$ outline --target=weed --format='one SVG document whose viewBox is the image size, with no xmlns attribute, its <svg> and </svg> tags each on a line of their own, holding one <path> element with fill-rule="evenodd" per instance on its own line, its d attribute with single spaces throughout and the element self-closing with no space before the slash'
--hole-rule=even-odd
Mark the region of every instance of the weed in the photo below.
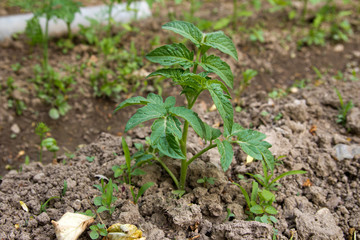
<svg viewBox="0 0 360 240">
<path fill-rule="evenodd" d="M 90 229 L 91 231 L 89 235 L 90 235 L 91 239 L 97 239 L 101 236 L 107 236 L 108 234 L 106 227 L 104 224 L 98 223 L 99 224 L 90 226 Z"/>
<path fill-rule="evenodd" d="M 14 91 L 24 91 L 23 89 L 18 87 L 14 84 L 14 80 L 13 77 L 8 77 L 7 81 L 6 82 L 6 90 L 5 92 L 7 96 L 8 102 L 8 107 L 11 108 L 15 108 L 16 114 L 18 115 L 22 115 L 23 111 L 27 109 L 27 107 L 25 103 L 15 95 Z"/>
<path fill-rule="evenodd" d="M 281 89 L 272 89 L 274 90 L 269 93 L 268 94 L 269 97 L 273 99 L 278 99 L 286 96 L 287 94 L 285 90 Z"/>
<path fill-rule="evenodd" d="M 277 182 L 282 178 L 290 175 L 301 174 L 305 174 L 307 171 L 295 170 L 286 172 L 274 177 L 274 169 L 279 162 L 280 157 L 272 162 L 271 169 L 267 164 L 262 161 L 263 175 L 257 174 L 252 174 L 248 173 L 246 174 L 252 177 L 257 181 L 252 181 L 252 188 L 250 196 L 246 191 L 241 185 L 237 183 L 232 183 L 239 187 L 241 191 L 245 198 L 247 204 L 248 210 L 246 211 L 249 217 L 249 220 L 253 220 L 265 223 L 272 224 L 277 222 L 277 219 L 272 215 L 276 215 L 278 212 L 272 205 L 275 200 L 275 195 L 270 191 L 276 191 L 278 186 L 282 186 Z M 259 189 L 259 183 L 263 187 Z"/>
<path fill-rule="evenodd" d="M 259 26 L 255 28 L 250 28 L 249 31 L 250 31 L 250 35 L 249 37 L 250 41 L 255 42 L 259 41 L 260 43 L 264 43 L 265 41 L 264 37 L 263 36 L 263 32 L 262 30 Z"/>
<path fill-rule="evenodd" d="M 125 139 L 123 137 L 122 140 L 122 146 L 124 151 L 126 163 L 120 166 L 116 165 L 111 168 L 114 172 L 114 177 L 116 178 L 122 176 L 123 176 L 123 182 L 128 184 L 130 185 L 130 189 L 133 199 L 133 203 L 137 204 L 139 198 L 144 194 L 146 190 L 154 185 L 154 182 L 148 182 L 141 186 L 138 192 L 138 194 L 135 194 L 134 187 L 132 186 L 131 177 L 133 176 L 137 176 L 147 174 L 142 170 L 138 168 L 138 167 L 142 165 L 146 162 L 148 162 L 148 158 L 150 158 L 153 156 L 149 155 L 147 156 L 142 154 L 141 152 L 143 149 L 142 145 L 137 144 L 137 145 L 139 152 L 133 157 L 137 159 L 134 165 L 131 165 L 131 159 L 129 149 Z"/>
<path fill-rule="evenodd" d="M 56 159 L 56 153 L 59 149 L 59 147 L 57 145 L 57 141 L 53 138 L 49 138 L 51 137 L 44 139 L 41 143 L 41 147 L 45 147 L 48 151 L 53 152 L 53 159 Z"/>
<path fill-rule="evenodd" d="M 94 204 L 97 206 L 101 206 L 97 209 L 97 213 L 102 213 L 100 212 L 108 211 L 111 216 L 114 211 L 116 207 L 112 205 L 117 199 L 113 194 L 114 190 L 118 191 L 118 189 L 116 185 L 112 183 L 112 182 L 111 178 L 107 184 L 104 183 L 104 179 L 101 179 L 101 185 L 94 185 L 94 187 L 95 187 L 101 191 L 102 195 L 94 198 Z"/>
<path fill-rule="evenodd" d="M 250 69 L 246 69 L 242 74 L 242 78 L 240 84 L 239 89 L 235 92 L 237 96 L 243 95 L 242 94 L 249 85 L 250 85 L 251 81 L 258 73 L 256 70 Z"/>
<path fill-rule="evenodd" d="M 18 72 L 22 67 L 22 65 L 21 64 L 17 62 L 17 63 L 11 65 L 11 69 L 15 72 Z"/>
<path fill-rule="evenodd" d="M 95 156 L 87 156 L 86 159 L 88 162 L 93 162 L 95 158 Z"/>
<path fill-rule="evenodd" d="M 71 108 L 67 101 L 68 98 L 67 93 L 72 91 L 72 87 L 75 83 L 73 76 L 69 75 L 69 76 L 60 77 L 59 73 L 55 72 L 53 68 L 49 67 L 47 71 L 43 73 L 43 71 L 39 65 L 34 67 L 35 77 L 32 81 L 34 84 L 37 95 L 40 99 L 44 101 L 52 107 L 49 111 L 49 116 L 53 119 L 57 119 L 61 116 L 64 116 Z"/>
<path fill-rule="evenodd" d="M 229 221 L 230 221 L 235 218 L 235 214 L 231 212 L 231 209 L 227 208 L 227 214 L 226 218 L 224 222 Z"/>
<path fill-rule="evenodd" d="M 217 178 L 209 177 L 204 177 L 199 179 L 198 178 L 197 183 L 201 183 L 200 184 L 202 183 L 205 188 L 207 186 L 207 184 L 212 185 L 215 183 L 216 179 Z"/>
<path fill-rule="evenodd" d="M 45 123 L 41 122 L 39 123 L 38 123 L 35 129 L 35 133 L 40 137 L 40 148 L 39 152 L 38 161 L 42 162 L 42 154 L 43 150 L 42 145 L 43 140 L 46 135 L 50 130 L 50 129 Z"/>
<path fill-rule="evenodd" d="M 338 97 L 340 104 L 339 113 L 337 117 L 336 122 L 344 126 L 346 125 L 347 119 L 347 114 L 354 106 L 353 102 L 351 100 L 349 101 L 345 104 L 344 103 L 342 96 L 339 90 L 335 88 L 335 91 Z"/>
<path fill-rule="evenodd" d="M 233 75 L 229 65 L 214 55 L 208 55 L 207 51 L 211 48 L 217 49 L 237 60 L 238 59 L 236 49 L 232 41 L 221 31 L 209 33 L 204 33 L 193 24 L 181 21 L 175 21 L 164 24 L 163 28 L 179 34 L 194 43 L 196 52 L 190 51 L 183 43 L 175 43 L 159 47 L 145 56 L 150 61 L 166 66 L 150 74 L 149 76 L 164 76 L 171 79 L 183 88 L 181 92 L 187 100 L 187 106 L 175 106 L 176 102 L 175 97 L 171 96 L 164 100 L 161 96 L 151 93 L 146 98 L 138 96 L 125 100 L 116 107 L 115 112 L 130 105 L 145 105 L 132 116 L 126 124 L 125 132 L 148 120 L 155 119 L 151 128 L 152 132 L 148 140 L 149 146 L 143 153 L 151 156 L 151 160 L 160 164 L 171 177 L 178 190 L 185 192 L 187 172 L 189 165 L 202 154 L 213 148 L 217 147 L 221 157 L 221 165 L 224 171 L 228 170 L 234 155 L 232 144 L 238 144 L 248 154 L 259 160 L 264 160 L 272 170 L 273 156 L 268 149 L 272 146 L 263 140 L 266 136 L 259 132 L 243 128 L 238 124 L 234 123 L 233 116 L 234 112 L 227 87 L 233 88 Z M 224 123 L 224 132 L 211 127 L 202 121 L 198 115 L 192 109 L 202 91 L 208 91 Z M 187 138 L 190 126 L 208 145 L 189 159 L 187 156 Z M 181 160 L 180 179 L 175 175 L 162 160 L 165 156 Z M 211 72 L 217 74 L 223 81 L 212 79 L 208 76 Z M 200 66 L 204 70 L 198 72 Z M 175 68 L 167 68 L 173 66 Z"/>
<path fill-rule="evenodd" d="M 62 192 L 60 196 L 54 196 L 49 198 L 46 202 L 42 203 L 41 204 L 40 208 L 40 212 L 46 212 L 46 209 L 49 202 L 54 199 L 62 199 L 64 197 L 67 190 L 67 182 L 68 181 L 64 180 L 63 188 Z"/>
<path fill-rule="evenodd" d="M 278 121 L 283 118 L 283 114 L 281 112 L 277 114 L 274 118 L 275 121 Z"/>
</svg>

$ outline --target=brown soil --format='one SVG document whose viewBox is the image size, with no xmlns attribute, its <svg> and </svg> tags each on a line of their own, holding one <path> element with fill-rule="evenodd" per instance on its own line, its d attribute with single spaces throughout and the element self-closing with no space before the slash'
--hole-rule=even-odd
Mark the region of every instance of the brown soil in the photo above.
<svg viewBox="0 0 360 240">
<path fill-rule="evenodd" d="M 350 229 L 360 230 L 360 217 L 359 156 L 352 159 L 337 160 L 334 146 L 338 144 L 360 145 L 359 133 L 359 81 L 336 81 L 331 77 L 339 71 L 344 72 L 347 80 L 354 69 L 359 77 L 360 48 L 359 25 L 354 25 L 354 34 L 347 43 L 329 43 L 323 47 L 307 47 L 297 50 L 295 35 L 291 41 L 287 37 L 293 23 L 289 22 L 280 27 L 277 23 L 283 20 L 283 14 L 267 14 L 254 16 L 250 24 L 257 18 L 263 21 L 265 43 L 252 43 L 241 33 L 231 35 L 239 52 L 239 63 L 223 55 L 234 73 L 237 88 L 243 71 L 248 68 L 256 69 L 259 73 L 241 98 L 234 96 L 234 105 L 239 104 L 246 110 L 236 114 L 237 121 L 246 128 L 252 126 L 267 134 L 272 145 L 275 156 L 288 155 L 277 171 L 300 169 L 308 171 L 307 175 L 286 178 L 277 195 L 276 207 L 280 213 L 275 228 L 279 230 L 279 239 L 289 239 L 294 232 L 295 239 L 346 239 Z M 0 70 L 0 79 L 2 87 L 0 99 L 0 174 L 3 178 L 0 187 L 1 239 L 54 239 L 55 235 L 49 219 L 58 219 L 67 211 L 84 211 L 92 208 L 88 201 L 100 193 L 92 186 L 100 182 L 93 176 L 99 174 L 112 177 L 111 166 L 124 162 L 119 136 L 123 134 L 124 125 L 134 111 L 134 107 L 112 115 L 116 104 L 114 100 L 93 98 L 88 78 L 91 69 L 84 69 L 84 75 L 76 74 L 77 85 L 69 97 L 72 108 L 65 117 L 53 121 L 48 115 L 49 107 L 38 100 L 29 79 L 33 77 L 33 65 L 40 62 L 40 49 L 29 48 L 22 36 L 19 40 L 12 40 L 1 43 Z M 230 170 L 224 173 L 217 168 L 219 159 L 216 150 L 193 163 L 189 176 L 187 194 L 179 200 L 174 200 L 171 191 L 174 187 L 168 175 L 157 165 L 145 166 L 147 175 L 134 181 L 139 186 L 150 179 L 157 182 L 136 205 L 131 204 L 128 190 L 118 192 L 117 211 L 111 216 L 102 214 L 107 224 L 119 222 L 137 224 L 149 239 L 272 239 L 271 227 L 257 223 L 244 222 L 245 218 L 244 210 L 245 202 L 238 188 L 229 183 L 229 179 L 237 179 L 236 174 L 257 173 L 261 169 L 259 164 L 244 165 L 245 155 L 238 150 Z M 126 33 L 119 47 L 128 48 L 134 40 L 139 53 L 145 53 L 154 47 L 148 43 L 157 34 L 162 45 L 175 35 L 161 30 L 161 24 L 169 21 L 165 12 L 154 18 L 133 24 L 140 31 Z M 52 66 L 65 74 L 64 63 L 78 67 L 92 56 L 101 57 L 94 48 L 83 43 L 80 38 L 75 38 L 76 47 L 65 55 L 56 44 L 56 39 L 50 43 L 50 61 Z M 37 164 L 39 138 L 34 133 L 35 124 L 44 121 L 51 129 L 51 134 L 58 142 L 60 148 L 58 162 L 62 163 L 65 158 L 67 164 L 45 165 Z M 28 106 L 20 117 L 8 106 L 4 88 L 8 76 L 14 77 L 16 85 L 27 91 L 19 96 Z M 351 99 L 356 103 L 348 119 L 353 132 L 348 132 L 335 122 L 339 104 L 333 86 L 340 90 L 346 102 Z M 209 2 L 204 5 L 197 16 L 215 21 L 231 12 L 231 0 L 220 5 Z M 266 93 L 275 88 L 289 88 L 296 80 L 307 79 L 313 83 L 305 89 L 293 88 L 296 93 L 279 100 L 268 99 Z M 220 119 L 215 113 L 206 111 L 211 105 L 207 95 L 202 95 L 196 110 L 210 124 L 218 124 Z M 63 180 L 68 180 L 69 189 L 64 199 L 52 201 L 47 212 L 40 214 L 40 204 L 61 191 Z M 218 178 L 216 185 L 206 189 L 195 182 L 203 176 Z M 145 128 L 128 133 L 133 142 L 142 142 L 149 129 Z M 16 169 L 24 160 L 26 155 L 30 156 L 31 165 L 22 167 L 20 174 L 13 170 L 9 172 L 4 167 Z M 165 96 L 177 93 L 168 81 L 162 83 Z M 236 220 L 224 222 L 227 207 L 236 214 Z M 157 67 L 144 61 L 145 65 L 139 72 L 149 73 Z M 167 7 L 170 12 L 179 13 L 181 9 L 187 9 L 188 5 Z M 199 140 L 192 135 L 190 147 L 196 150 Z M 325 75 L 320 80 L 313 70 L 314 65 Z M 30 212 L 24 212 L 19 205 L 20 200 L 28 205 Z M 22 67 L 17 73 L 12 70 L 11 64 L 20 63 Z M 44 163 L 52 163 L 51 153 L 45 153 Z M 15 125 L 19 126 L 21 132 L 14 136 L 11 128 Z M 133 94 L 147 95 L 148 88 Z M 280 112 L 284 116 L 280 121 L 273 120 Z M 85 159 L 89 156 L 95 156 L 95 161 L 90 163 Z M 76 154 L 73 159 L 65 156 L 64 152 Z M 121 100 L 127 98 L 132 94 L 122 94 Z M 15 230 L 14 224 L 20 224 L 20 230 Z M 315 126 L 316 130 L 313 134 L 308 131 Z M 303 185 L 309 179 L 312 186 Z M 242 181 L 242 185 L 249 187 L 249 183 Z M 86 233 L 81 239 L 90 239 Z M 300 31 L 301 27 L 295 27 L 294 32 Z M 180 167 L 175 162 L 173 168 Z M 264 111 L 270 114 L 264 116 Z"/>
</svg>

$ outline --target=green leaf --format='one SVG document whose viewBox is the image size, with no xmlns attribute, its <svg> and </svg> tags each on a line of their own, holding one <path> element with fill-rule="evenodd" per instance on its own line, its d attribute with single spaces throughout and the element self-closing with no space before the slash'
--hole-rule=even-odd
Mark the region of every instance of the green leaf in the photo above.
<svg viewBox="0 0 360 240">
<path fill-rule="evenodd" d="M 230 67 L 226 62 L 222 61 L 219 57 L 212 55 L 211 55 L 207 57 L 204 55 L 201 62 L 200 61 L 200 66 L 201 66 L 207 71 L 216 73 L 225 83 L 228 87 L 233 88 L 233 82 L 234 78 Z"/>
<path fill-rule="evenodd" d="M 93 201 L 96 206 L 98 206 L 102 205 L 102 197 L 100 196 L 96 196 L 98 197 L 95 197 Z"/>
<path fill-rule="evenodd" d="M 180 21 L 173 21 L 163 25 L 162 28 L 165 29 L 170 30 L 190 40 L 195 44 L 199 47 L 202 41 L 203 35 L 203 33 L 193 24 L 188 22 Z"/>
<path fill-rule="evenodd" d="M 133 105 L 145 105 L 150 102 L 148 101 L 150 100 L 143 98 L 145 97 L 138 96 L 137 97 L 133 97 L 126 100 L 119 104 L 114 111 L 114 113 L 119 110 L 125 107 Z"/>
<path fill-rule="evenodd" d="M 136 203 L 138 199 L 144 194 L 146 190 L 153 186 L 156 183 L 152 182 L 149 182 L 145 183 L 145 184 L 141 186 L 139 190 L 136 198 Z"/>
<path fill-rule="evenodd" d="M 52 108 L 51 110 L 50 108 L 49 115 L 50 117 L 55 120 L 59 119 L 60 115 L 58 110 L 56 108 Z"/>
<path fill-rule="evenodd" d="M 135 170 L 131 172 L 131 175 L 134 176 L 139 176 L 147 174 L 146 173 L 146 172 L 140 169 L 136 168 Z"/>
<path fill-rule="evenodd" d="M 124 137 L 122 137 L 122 146 L 124 153 L 126 162 L 127 170 L 130 171 L 131 167 L 131 159 L 129 149 L 126 141 Z"/>
<path fill-rule="evenodd" d="M 159 118 L 165 115 L 166 114 L 166 110 L 163 105 L 157 104 L 149 104 L 137 110 L 137 112 L 131 117 L 127 123 L 125 128 L 125 132 L 129 131 L 131 129 L 141 123 L 155 118 Z"/>
<path fill-rule="evenodd" d="M 278 211 L 272 206 L 267 206 L 266 208 L 265 206 L 265 211 L 266 213 L 274 215 L 278 213 Z"/>
<path fill-rule="evenodd" d="M 100 206 L 97 210 L 97 213 L 101 213 L 102 212 L 110 210 L 108 208 L 104 206 Z"/>
<path fill-rule="evenodd" d="M 263 214 L 264 212 L 263 208 L 259 205 L 255 205 L 251 207 L 250 210 L 252 213 L 257 214 Z"/>
<path fill-rule="evenodd" d="M 91 239 L 98 239 L 99 237 L 99 236 L 98 232 L 94 231 L 91 231 L 90 234 Z M 93 227 L 92 225 L 91 227 Z"/>
<path fill-rule="evenodd" d="M 236 60 L 238 61 L 238 55 L 235 47 L 231 39 L 225 35 L 222 31 L 219 31 L 215 32 L 206 34 L 204 44 L 211 47 L 215 48 L 231 56 Z"/>
<path fill-rule="evenodd" d="M 255 181 L 253 181 L 252 184 L 251 200 L 252 201 L 256 201 L 256 199 L 258 195 L 258 183 Z"/>
<path fill-rule="evenodd" d="M 214 103 L 218 110 L 224 122 L 224 126 L 225 130 L 226 133 L 230 133 L 232 129 L 233 121 L 233 108 L 228 95 L 224 94 L 220 84 L 213 83 L 207 86 L 207 87 L 214 102 Z"/>
<path fill-rule="evenodd" d="M 175 121 L 172 117 L 157 119 L 153 124 L 151 128 L 152 132 L 150 137 L 151 141 L 159 150 L 163 154 L 176 159 L 186 159 L 182 152 L 179 145 L 178 139 L 180 139 L 182 135 L 181 128 L 180 130 Z"/>
<path fill-rule="evenodd" d="M 148 54 L 146 56 L 147 59 L 152 62 L 158 63 L 164 66 L 171 66 L 175 64 L 179 64 L 186 69 L 192 67 L 194 64 L 193 60 L 194 56 L 194 53 L 187 49 L 185 45 L 181 43 L 174 43 L 174 44 L 162 46 L 154 50 Z"/>
<path fill-rule="evenodd" d="M 275 178 L 271 181 L 270 185 L 276 182 L 280 179 L 286 176 L 298 174 L 303 174 L 307 173 L 306 171 L 298 170 L 292 170 L 294 171 L 289 171 L 281 174 Z"/>
<path fill-rule="evenodd" d="M 205 123 L 204 123 L 206 131 L 206 133 L 205 140 L 210 141 L 212 141 L 216 139 L 221 135 L 221 131 L 218 129 L 213 128 L 207 124 Z"/>
<path fill-rule="evenodd" d="M 169 109 L 169 112 L 175 115 L 184 119 L 189 122 L 189 123 L 197 134 L 202 138 L 205 138 L 205 133 L 206 131 L 205 126 L 203 122 L 198 116 L 198 114 L 191 110 L 184 107 L 173 107 Z"/>
<path fill-rule="evenodd" d="M 251 202 L 248 194 L 244 188 L 240 185 L 234 182 L 232 183 L 239 187 L 242 193 L 243 194 L 247 204 L 250 209 L 251 206 Z"/>
<path fill-rule="evenodd" d="M 218 150 L 221 156 L 220 162 L 223 169 L 225 171 L 228 169 L 233 159 L 234 154 L 232 146 L 230 142 L 226 140 L 221 141 L 218 139 L 216 139 L 215 142 L 217 145 Z"/>
<path fill-rule="evenodd" d="M 275 201 L 275 195 L 269 191 L 265 189 L 263 189 L 260 194 L 266 202 L 271 202 Z"/>
<path fill-rule="evenodd" d="M 28 20 L 27 21 L 25 32 L 26 36 L 31 39 L 30 43 L 33 45 L 42 43 L 44 39 L 43 36 L 43 34 L 40 23 L 39 22 L 39 18 L 35 16 L 34 17 Z"/>
<path fill-rule="evenodd" d="M 147 77 L 157 76 L 159 75 L 164 77 L 173 79 L 176 82 L 180 80 L 184 71 L 183 69 L 177 68 L 169 68 L 167 69 L 163 68 L 151 73 Z"/>
</svg>

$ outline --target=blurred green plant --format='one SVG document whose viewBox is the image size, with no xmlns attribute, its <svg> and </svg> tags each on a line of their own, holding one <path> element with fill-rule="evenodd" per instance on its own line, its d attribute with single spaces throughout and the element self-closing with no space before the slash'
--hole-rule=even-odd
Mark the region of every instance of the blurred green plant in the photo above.
<svg viewBox="0 0 360 240">
<path fill-rule="evenodd" d="M 344 126 L 346 125 L 347 119 L 347 115 L 350 110 L 354 107 L 352 100 L 349 101 L 345 104 L 343 100 L 343 98 L 339 90 L 335 88 L 335 91 L 338 97 L 340 104 L 339 113 L 337 116 L 336 122 Z"/>
</svg>

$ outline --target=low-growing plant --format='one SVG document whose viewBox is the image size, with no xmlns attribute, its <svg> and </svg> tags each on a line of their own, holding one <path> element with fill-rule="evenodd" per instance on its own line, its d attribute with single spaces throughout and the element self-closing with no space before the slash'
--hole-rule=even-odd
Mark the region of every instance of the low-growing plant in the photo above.
<svg viewBox="0 0 360 240">
<path fill-rule="evenodd" d="M 277 215 L 277 211 L 272 205 L 275 200 L 275 195 L 270 191 L 274 191 L 279 190 L 276 188 L 282 185 L 278 182 L 280 179 L 290 175 L 301 174 L 307 173 L 306 171 L 298 170 L 294 170 L 283 173 L 277 176 L 274 176 L 274 170 L 276 166 L 280 164 L 280 160 L 283 156 L 273 160 L 271 168 L 263 161 L 261 162 L 263 170 L 263 175 L 259 174 L 254 174 L 246 173 L 257 181 L 252 181 L 252 189 L 249 195 L 244 188 L 240 184 L 233 182 L 233 184 L 237 185 L 240 189 L 245 198 L 248 208 L 247 213 L 249 217 L 249 220 L 253 220 L 265 223 L 272 224 L 277 222 L 277 219 L 273 215 Z M 259 186 L 260 183 L 261 189 Z"/>
<path fill-rule="evenodd" d="M 152 155 L 150 159 L 160 164 L 171 177 L 178 190 L 185 192 L 187 172 L 188 168 L 193 161 L 209 150 L 217 147 L 221 157 L 220 162 L 224 171 L 228 170 L 234 155 L 232 144 L 238 144 L 243 151 L 257 159 L 265 162 L 271 170 L 274 159 L 269 149 L 272 146 L 263 139 L 267 136 L 254 130 L 245 129 L 233 121 L 233 108 L 231 102 L 228 87 L 233 88 L 233 75 L 229 65 L 216 56 L 207 53 L 210 48 L 215 48 L 231 56 L 236 60 L 238 59 L 236 49 L 230 38 L 220 31 L 209 33 L 204 33 L 193 24 L 181 21 L 173 21 L 163 25 L 163 29 L 171 30 L 190 40 L 195 46 L 195 51 L 191 51 L 183 43 L 175 43 L 159 47 L 145 56 L 149 61 L 161 64 L 165 67 L 153 72 L 149 76 L 161 75 L 170 78 L 182 88 L 181 94 L 185 96 L 188 106 L 176 106 L 175 97 L 171 96 L 164 100 L 161 96 L 151 93 L 146 98 L 139 96 L 128 99 L 118 105 L 114 112 L 131 105 L 145 105 L 136 112 L 126 124 L 125 132 L 142 123 L 155 118 L 151 128 L 152 132 L 148 141 L 149 145 L 143 154 Z M 201 120 L 197 113 L 192 110 L 198 97 L 204 91 L 208 91 L 223 121 L 224 128 L 223 133 L 218 129 L 212 128 Z M 187 139 L 189 127 L 193 128 L 195 132 L 208 144 L 200 151 L 191 157 L 187 156 Z M 162 159 L 166 157 L 181 160 L 181 167 L 178 179 Z M 212 79 L 208 76 L 211 72 L 217 74 L 223 82 L 217 79 Z"/>
<path fill-rule="evenodd" d="M 232 213 L 231 209 L 227 208 L 227 215 L 224 222 L 229 221 L 230 221 L 236 217 L 234 213 Z"/>
<path fill-rule="evenodd" d="M 354 107 L 352 100 L 349 101 L 345 104 L 343 100 L 343 98 L 339 90 L 335 88 L 335 91 L 338 97 L 340 104 L 339 113 L 337 116 L 336 122 L 344 126 L 346 125 L 347 119 L 347 115 L 350 110 Z"/>
<path fill-rule="evenodd" d="M 74 89 L 72 88 L 75 83 L 74 77 L 71 75 L 61 77 L 59 73 L 52 68 L 50 66 L 46 72 L 38 65 L 34 67 L 35 77 L 32 81 L 34 85 L 38 97 L 46 103 L 52 107 L 49 111 L 49 116 L 53 119 L 57 119 L 66 114 L 72 107 L 68 104 L 68 93 Z"/>
<path fill-rule="evenodd" d="M 207 186 L 207 184 L 211 185 L 215 184 L 216 178 L 210 177 L 204 177 L 199 179 L 198 178 L 197 183 L 201 183 L 200 184 L 202 183 L 205 188 Z"/>
<path fill-rule="evenodd" d="M 101 223 L 98 223 L 98 224 L 90 226 L 90 229 L 91 231 L 89 235 L 90 235 L 91 239 L 97 239 L 101 236 L 107 236 L 108 234 L 107 229 L 105 225 Z"/>
<path fill-rule="evenodd" d="M 31 39 L 31 43 L 36 44 L 41 44 L 43 53 L 43 71 L 47 72 L 49 65 L 48 60 L 49 56 L 48 52 L 49 28 L 49 21 L 55 19 L 62 19 L 67 23 L 68 27 L 74 19 L 75 13 L 79 11 L 79 3 L 72 0 L 35 0 L 31 1 L 23 0 L 10 0 L 11 4 L 14 6 L 18 6 L 27 11 L 32 12 L 34 16 L 29 20 L 27 22 L 25 33 Z M 44 32 L 40 25 L 40 20 L 41 16 L 45 18 L 45 27 Z"/>
<path fill-rule="evenodd" d="M 68 181 L 64 180 L 63 187 L 63 189 L 60 196 L 54 196 L 49 198 L 46 202 L 42 203 L 41 204 L 40 208 L 40 212 L 46 212 L 47 206 L 50 201 L 54 199 L 61 199 L 65 196 L 67 189 L 67 182 Z"/>
<path fill-rule="evenodd" d="M 44 139 L 41 143 L 41 147 L 44 147 L 49 151 L 53 153 L 53 159 L 56 159 L 56 153 L 59 149 L 58 144 L 57 146 L 57 141 L 53 138 L 49 138 L 51 137 Z"/>
<path fill-rule="evenodd" d="M 45 123 L 41 122 L 39 123 L 38 123 L 35 129 L 35 134 L 39 136 L 40 138 L 40 146 L 38 158 L 38 161 L 42 162 L 42 154 L 43 152 L 42 143 L 46 135 L 50 130 L 50 129 Z"/>
<path fill-rule="evenodd" d="M 241 79 L 239 87 L 235 92 L 237 96 L 241 96 L 242 94 L 249 85 L 250 85 L 251 81 L 258 73 L 256 70 L 250 69 L 246 69 L 242 74 L 242 79 Z"/>
<path fill-rule="evenodd" d="M 250 28 L 250 33 L 249 37 L 250 41 L 254 42 L 258 42 L 257 41 L 261 43 L 264 43 L 265 41 L 263 34 L 263 31 L 261 27 L 257 26 L 258 27 Z"/>
<path fill-rule="evenodd" d="M 148 162 L 148 157 L 151 157 L 151 155 L 147 157 L 139 154 L 135 155 L 136 161 L 134 165 L 131 165 L 132 158 L 131 158 L 128 146 L 125 139 L 123 137 L 122 140 L 122 147 L 124 152 L 125 158 L 126 163 L 120 166 L 116 165 L 111 168 L 114 172 L 114 177 L 116 178 L 122 176 L 123 178 L 123 183 L 126 183 L 130 185 L 130 190 L 133 198 L 133 202 L 136 204 L 141 196 L 145 193 L 146 190 L 154 185 L 154 182 L 148 182 L 141 186 L 137 194 L 135 193 L 134 186 L 132 186 L 131 178 L 132 176 L 136 176 L 145 175 L 146 173 L 142 170 L 139 167 L 145 163 Z M 139 151 L 141 152 L 143 146 L 138 144 L 137 146 Z"/>
<path fill-rule="evenodd" d="M 13 77 L 8 77 L 7 81 L 6 82 L 6 89 L 5 93 L 7 97 L 8 105 L 9 108 L 15 108 L 16 114 L 18 115 L 22 115 L 23 111 L 27 109 L 27 107 L 25 103 L 20 99 L 19 99 L 15 96 L 14 91 L 18 90 L 19 91 L 25 91 L 21 88 L 20 88 L 13 83 L 15 82 Z"/>
<path fill-rule="evenodd" d="M 114 211 L 115 211 L 115 206 L 113 206 L 113 204 L 117 199 L 113 194 L 114 190 L 118 192 L 118 188 L 117 185 L 112 183 L 112 179 L 109 179 L 108 183 L 106 184 L 104 183 L 104 179 L 101 179 L 101 185 L 94 185 L 97 189 L 101 191 L 102 195 L 94 198 L 94 204 L 100 207 L 97 209 L 97 213 L 102 213 L 100 212 L 108 211 L 111 216 Z"/>
</svg>

